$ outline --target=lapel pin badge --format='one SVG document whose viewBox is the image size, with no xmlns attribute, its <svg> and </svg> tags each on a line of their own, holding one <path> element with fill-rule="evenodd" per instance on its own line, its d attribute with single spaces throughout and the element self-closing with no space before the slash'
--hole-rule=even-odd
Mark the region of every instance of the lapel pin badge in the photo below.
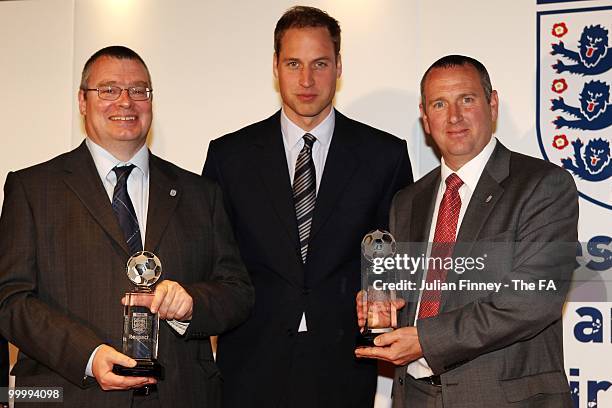
<svg viewBox="0 0 612 408">
<path fill-rule="evenodd" d="M 492 197 L 492 195 L 490 195 L 486 198 L 485 202 L 488 203 L 491 201 Z"/>
<path fill-rule="evenodd" d="M 177 190 L 173 189 L 171 189 L 169 193 L 171 197 L 175 197 L 177 194 Z"/>
</svg>

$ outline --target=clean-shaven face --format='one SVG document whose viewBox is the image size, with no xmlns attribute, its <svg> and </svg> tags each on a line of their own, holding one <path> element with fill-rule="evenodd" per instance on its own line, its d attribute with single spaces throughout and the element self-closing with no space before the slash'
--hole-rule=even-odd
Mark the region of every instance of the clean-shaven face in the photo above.
<svg viewBox="0 0 612 408">
<path fill-rule="evenodd" d="M 279 55 L 275 55 L 273 70 L 278 82 L 284 111 L 289 119 L 305 130 L 310 130 L 317 126 L 331 111 L 336 88 L 336 83 L 341 74 L 342 69 L 340 55 L 336 56 L 333 42 L 327 28 L 321 27 L 309 28 L 292 28 L 286 31 L 282 37 Z"/>
<path fill-rule="evenodd" d="M 496 91 L 492 92 L 490 101 L 487 100 L 478 72 L 473 66 L 468 64 L 453 67 L 432 69 L 427 75 L 424 86 L 424 98 L 425 104 L 420 106 L 425 132 L 431 135 L 445 160 L 446 164 L 453 170 L 457 170 L 480 153 L 490 140 L 498 112 L 498 97 Z"/>
<path fill-rule="evenodd" d="M 119 151 L 134 153 L 144 145 L 152 120 L 152 104 L 151 99 L 143 101 L 134 101 L 129 98 L 127 91 L 123 91 L 120 97 L 114 101 L 100 99 L 95 91 L 90 91 L 86 94 L 82 89 L 79 93 L 79 109 L 85 120 L 85 127 L 88 137 L 94 142 L 112 153 Z M 105 86 L 117 86 L 123 88 L 139 86 L 150 87 L 149 79 L 146 68 L 138 60 L 126 59 L 120 59 L 103 56 L 92 64 L 88 81 L 87 88 L 97 88 Z"/>
</svg>

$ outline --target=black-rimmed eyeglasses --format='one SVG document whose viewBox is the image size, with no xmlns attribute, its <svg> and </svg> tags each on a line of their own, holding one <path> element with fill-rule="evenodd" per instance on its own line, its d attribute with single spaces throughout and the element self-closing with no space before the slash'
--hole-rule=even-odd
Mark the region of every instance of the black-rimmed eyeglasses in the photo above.
<svg viewBox="0 0 612 408">
<path fill-rule="evenodd" d="M 153 90 L 146 87 L 133 87 L 123 88 L 116 86 L 103 86 L 98 88 L 84 89 L 82 90 L 87 91 L 96 91 L 99 98 L 104 100 L 113 101 L 119 99 L 123 91 L 126 90 L 130 99 L 134 101 L 142 101 L 149 100 L 152 94 Z"/>
</svg>

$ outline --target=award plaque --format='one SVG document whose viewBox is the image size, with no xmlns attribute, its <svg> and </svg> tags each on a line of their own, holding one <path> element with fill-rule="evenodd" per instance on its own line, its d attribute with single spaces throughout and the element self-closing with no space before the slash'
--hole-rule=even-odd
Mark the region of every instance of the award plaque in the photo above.
<svg viewBox="0 0 612 408">
<path fill-rule="evenodd" d="M 363 330 L 357 337 L 356 343 L 358 347 L 365 347 L 374 346 L 374 338 L 383 333 L 390 332 L 397 327 L 397 303 L 395 290 L 390 290 L 385 283 L 395 283 L 395 269 L 385 270 L 383 261 L 387 258 L 393 257 L 396 251 L 396 243 L 394 238 L 389 232 L 382 230 L 375 230 L 365 235 L 361 244 L 362 258 L 361 287 L 361 311 L 366 320 Z"/>
<path fill-rule="evenodd" d="M 153 253 L 146 251 L 140 251 L 129 258 L 126 268 L 127 276 L 135 285 L 133 291 L 126 293 L 126 302 L 124 310 L 124 316 L 122 352 L 137 361 L 137 366 L 129 367 L 118 365 L 113 366 L 113 373 L 124 376 L 136 376 L 162 378 L 163 374 L 163 368 L 157 361 L 158 342 L 159 316 L 151 312 L 145 304 L 150 305 L 152 300 L 145 301 L 146 297 L 154 297 L 152 288 L 161 276 L 162 268 L 159 258 Z"/>
</svg>

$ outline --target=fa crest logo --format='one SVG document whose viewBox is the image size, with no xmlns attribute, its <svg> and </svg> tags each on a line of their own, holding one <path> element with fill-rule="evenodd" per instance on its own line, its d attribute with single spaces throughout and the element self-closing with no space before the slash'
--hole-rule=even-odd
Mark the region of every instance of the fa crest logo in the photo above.
<svg viewBox="0 0 612 408">
<path fill-rule="evenodd" d="M 589 140 L 583 154 L 582 150 L 583 144 L 579 138 L 572 142 L 574 152 L 572 158 L 561 159 L 562 166 L 586 181 L 604 181 L 612 176 L 612 169 L 610 157 L 610 146 L 608 141 L 601 139 Z"/>
<path fill-rule="evenodd" d="M 149 318 L 147 313 L 134 312 L 132 318 L 132 329 L 135 334 L 141 335 L 147 331 L 149 327 Z"/>
<path fill-rule="evenodd" d="M 584 84 L 582 91 L 579 96 L 580 103 L 580 107 L 576 107 L 567 105 L 562 97 L 551 100 L 551 109 L 554 111 L 559 110 L 574 117 L 579 118 L 576 120 L 569 120 L 564 117 L 557 117 L 553 122 L 558 129 L 565 127 L 570 129 L 593 130 L 599 130 L 610 126 L 612 122 L 612 108 L 609 108 L 610 89 L 609 85 L 600 81 L 591 81 Z"/>
<path fill-rule="evenodd" d="M 584 75 L 597 75 L 605 72 L 611 68 L 612 64 L 612 53 L 608 53 L 608 30 L 600 25 L 593 25 L 584 27 L 579 42 L 579 48 L 578 52 L 566 49 L 563 41 L 552 45 L 552 55 L 559 55 L 577 64 L 571 65 L 566 65 L 562 61 L 558 60 L 553 66 L 557 73 L 569 72 Z"/>
<path fill-rule="evenodd" d="M 610 45 L 612 6 L 592 8 L 538 12 L 538 54 L 537 131 L 540 148 L 545 159 L 561 166 L 573 174 L 581 197 L 605 208 L 612 209 L 612 158 L 611 154 L 612 130 L 612 109 L 610 96 L 612 81 L 612 51 Z"/>
</svg>

